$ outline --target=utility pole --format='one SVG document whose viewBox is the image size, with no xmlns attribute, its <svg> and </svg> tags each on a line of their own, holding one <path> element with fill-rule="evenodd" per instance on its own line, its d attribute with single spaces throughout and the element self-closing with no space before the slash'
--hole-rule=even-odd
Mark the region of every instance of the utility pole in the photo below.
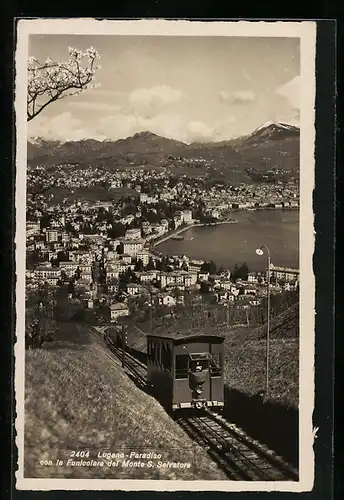
<svg viewBox="0 0 344 500">
<path fill-rule="evenodd" d="M 270 275 L 271 261 L 270 250 L 265 244 L 255 251 L 259 255 L 263 255 L 265 250 L 267 258 L 267 322 L 266 345 L 266 359 L 265 380 L 265 397 L 267 396 L 269 388 L 269 364 L 270 332 Z"/>
</svg>

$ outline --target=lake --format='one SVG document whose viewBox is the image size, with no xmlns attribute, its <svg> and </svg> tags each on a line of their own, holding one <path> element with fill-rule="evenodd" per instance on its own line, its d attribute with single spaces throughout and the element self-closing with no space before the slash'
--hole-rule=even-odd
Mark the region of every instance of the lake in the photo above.
<svg viewBox="0 0 344 500">
<path fill-rule="evenodd" d="M 299 210 L 264 210 L 248 212 L 246 211 L 232 212 L 232 218 L 238 220 L 238 224 L 224 224 L 212 226 L 193 227 L 180 234 L 185 238 L 180 241 L 170 239 L 155 247 L 159 252 L 169 255 L 180 255 L 184 254 L 193 259 L 213 260 L 217 265 L 232 269 L 235 264 L 246 262 L 251 270 L 265 270 L 265 258 L 257 255 L 254 250 L 264 244 L 268 246 L 270 250 L 272 264 L 277 265 L 298 268 L 299 264 Z"/>
</svg>

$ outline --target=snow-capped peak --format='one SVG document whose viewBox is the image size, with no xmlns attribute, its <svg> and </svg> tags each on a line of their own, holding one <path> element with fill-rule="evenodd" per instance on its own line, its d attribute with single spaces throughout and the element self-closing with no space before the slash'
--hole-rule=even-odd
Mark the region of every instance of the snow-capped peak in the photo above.
<svg viewBox="0 0 344 500">
<path fill-rule="evenodd" d="M 29 137 L 28 139 L 28 143 L 29 142 L 34 145 L 38 145 L 39 146 L 41 142 L 41 138 L 37 136 L 33 137 Z"/>
<path fill-rule="evenodd" d="M 27 141 L 33 145 L 40 147 L 44 147 L 47 143 L 53 143 L 56 145 L 65 143 L 59 140 L 54 140 L 37 136 L 33 136 L 35 137 L 29 137 Z"/>
<path fill-rule="evenodd" d="M 251 135 L 257 132 L 265 129 L 274 125 L 277 128 L 288 130 L 295 130 L 297 127 L 293 125 L 281 122 L 268 121 L 266 122 L 254 130 Z"/>
</svg>

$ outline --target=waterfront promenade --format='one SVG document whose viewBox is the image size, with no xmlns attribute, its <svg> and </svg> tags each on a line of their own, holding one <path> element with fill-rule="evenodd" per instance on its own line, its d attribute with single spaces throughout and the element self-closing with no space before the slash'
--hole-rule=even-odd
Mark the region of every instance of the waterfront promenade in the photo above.
<svg viewBox="0 0 344 500">
<path fill-rule="evenodd" d="M 210 223 L 192 223 L 177 229 L 173 231 L 170 231 L 166 234 L 161 236 L 154 240 L 154 241 L 151 246 L 154 247 L 184 232 L 185 231 L 195 227 L 216 226 L 216 225 L 229 224 L 233 224 L 239 222 L 234 220 L 229 220 L 227 221 L 221 221 Z"/>
</svg>

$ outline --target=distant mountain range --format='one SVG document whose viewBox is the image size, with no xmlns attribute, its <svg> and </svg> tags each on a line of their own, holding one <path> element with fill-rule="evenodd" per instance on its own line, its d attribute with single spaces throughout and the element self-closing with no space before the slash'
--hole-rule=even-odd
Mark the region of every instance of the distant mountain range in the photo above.
<svg viewBox="0 0 344 500">
<path fill-rule="evenodd" d="M 110 140 L 100 141 L 93 139 L 86 139 L 79 141 L 69 141 L 65 142 L 46 140 L 40 137 L 30 138 L 27 144 L 27 157 L 29 163 L 50 165 L 59 163 L 103 165 L 108 165 L 110 169 L 119 164 L 124 165 L 144 163 L 154 165 L 171 162 L 171 169 L 175 159 L 183 158 L 187 162 L 192 159 L 203 159 L 225 168 L 252 168 L 260 170 L 266 170 L 272 167 L 299 170 L 299 139 L 300 131 L 298 127 L 282 123 L 268 122 L 246 136 L 231 140 L 219 142 L 211 142 L 186 144 L 182 142 L 166 138 L 147 131 L 138 133 L 131 137 L 114 141 Z"/>
</svg>

